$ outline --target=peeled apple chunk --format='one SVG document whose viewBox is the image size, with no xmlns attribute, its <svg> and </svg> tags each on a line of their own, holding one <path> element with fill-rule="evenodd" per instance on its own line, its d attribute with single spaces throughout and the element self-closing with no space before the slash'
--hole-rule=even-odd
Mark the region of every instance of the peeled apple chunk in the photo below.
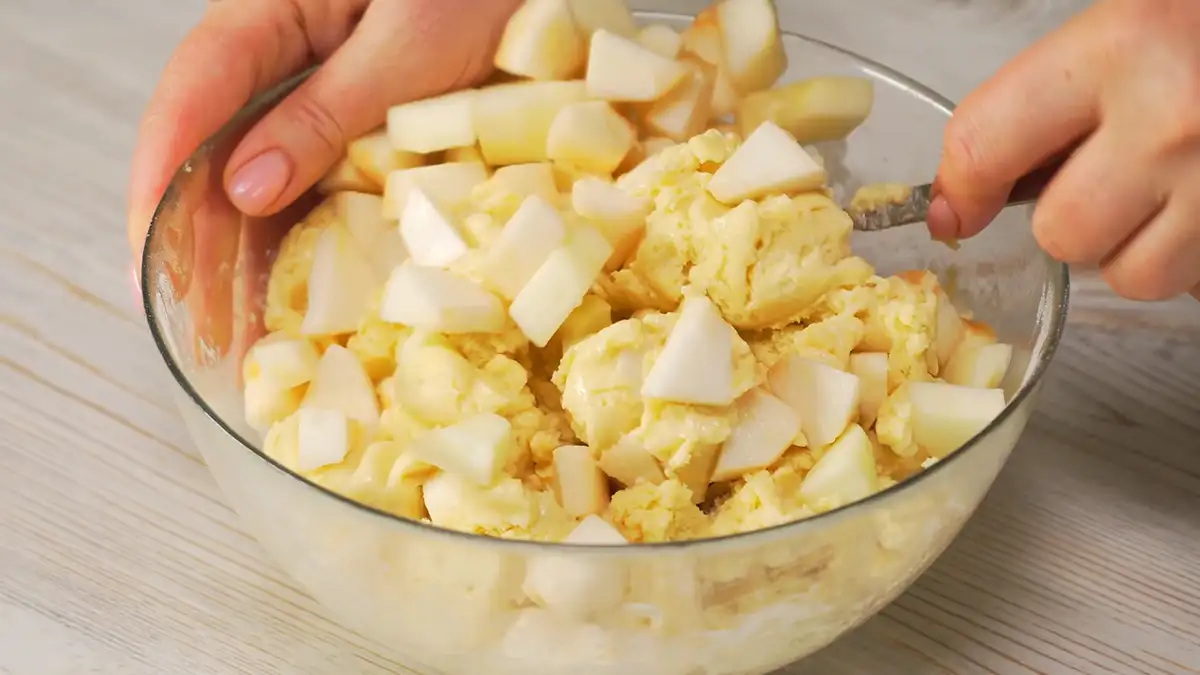
<svg viewBox="0 0 1200 675">
<path fill-rule="evenodd" d="M 399 231 L 413 262 L 419 265 L 443 267 L 448 266 L 468 251 L 468 245 L 448 215 L 420 188 L 414 187 L 409 193 L 404 209 L 400 216 Z"/>
<path fill-rule="evenodd" d="M 677 142 L 684 142 L 704 131 L 712 111 L 712 101 L 716 75 L 715 69 L 698 63 L 689 63 L 689 73 L 682 83 L 660 100 L 653 103 L 642 119 L 642 125 L 652 133 L 667 137 Z"/>
<path fill-rule="evenodd" d="M 716 21 L 720 31 L 722 47 L 722 61 L 735 88 L 742 93 L 754 92 L 772 86 L 787 69 L 787 60 L 772 0 L 724 0 L 716 5 Z"/>
<path fill-rule="evenodd" d="M 774 194 L 784 194 L 816 190 L 824 185 L 827 177 L 825 171 L 800 144 L 785 131 L 771 122 L 766 122 L 757 128 L 714 174 L 708 184 L 708 191 L 716 200 L 732 206 L 748 199 L 755 199 Z"/>
<path fill-rule="evenodd" d="M 581 517 L 602 512 L 608 506 L 609 496 L 607 482 L 604 474 L 598 466 L 588 446 L 573 445 L 560 447 L 555 450 L 553 460 L 555 480 L 554 487 L 560 502 L 567 514 L 573 517 Z"/>
<path fill-rule="evenodd" d="M 350 191 L 377 194 L 381 191 L 382 181 L 375 181 L 357 169 L 350 161 L 348 157 L 344 157 L 335 164 L 317 183 L 317 188 L 319 192 L 326 195 L 344 191 Z"/>
<path fill-rule="evenodd" d="M 823 447 L 837 439 L 858 414 L 860 399 L 860 381 L 858 376 L 837 369 L 815 360 L 793 355 L 775 365 L 767 375 L 771 391 L 794 410 L 800 418 L 802 431 L 811 447 Z"/>
<path fill-rule="evenodd" d="M 700 405 L 728 405 L 734 403 L 733 370 L 732 355 L 734 330 L 723 318 L 710 300 L 702 295 L 684 299 L 677 321 L 668 336 L 665 344 L 646 377 L 641 392 L 644 398 Z"/>
<path fill-rule="evenodd" d="M 257 343 L 249 352 L 245 360 L 256 370 L 257 377 L 270 381 L 274 387 L 280 390 L 290 389 L 311 381 L 315 374 L 320 356 L 312 343 L 305 339 L 276 339 L 268 338 Z"/>
<path fill-rule="evenodd" d="M 436 332 L 449 333 L 498 333 L 504 326 L 504 309 L 500 300 L 477 283 L 440 268 L 419 266 L 410 262 L 402 265 L 394 271 L 385 286 L 379 316 L 385 321 Z"/>
<path fill-rule="evenodd" d="M 868 79 L 844 76 L 828 76 L 803 80 L 746 96 L 737 106 L 736 115 L 740 130 L 745 134 L 752 132 L 765 122 L 771 122 L 786 130 L 802 144 L 843 139 L 866 120 L 873 106 L 874 96 L 873 83 Z"/>
<path fill-rule="evenodd" d="M 631 40 L 600 29 L 593 35 L 589 54 L 586 81 L 587 94 L 593 98 L 615 101 L 641 102 L 657 100 L 681 82 L 688 73 L 688 67 L 682 63 L 664 57 Z"/>
<path fill-rule="evenodd" d="M 731 434 L 724 443 L 711 480 L 717 482 L 735 479 L 771 465 L 790 447 L 800 432 L 800 420 L 792 408 L 779 399 L 762 390 L 753 390 L 738 401 L 738 421 Z"/>
<path fill-rule="evenodd" d="M 575 212 L 596 226 L 613 247 L 613 252 L 605 266 L 605 270 L 616 269 L 626 262 L 636 249 L 644 233 L 645 221 L 651 210 L 651 203 L 648 198 L 631 195 L 610 182 L 586 176 L 575 182 L 572 188 L 571 203 Z"/>
<path fill-rule="evenodd" d="M 586 100 L 588 96 L 585 84 L 581 81 L 546 82 L 525 81 L 494 86 L 479 90 L 475 100 L 473 117 L 481 151 L 487 163 L 494 166 L 545 161 L 549 130 L 557 114 L 566 105 Z"/>
<path fill-rule="evenodd" d="M 502 475 L 504 467 L 515 455 L 517 447 L 513 439 L 511 424 L 504 418 L 491 413 L 484 413 L 467 418 L 455 424 L 427 432 L 416 439 L 407 450 L 413 457 L 482 486 L 492 485 Z"/>
<path fill-rule="evenodd" d="M 566 236 L 566 227 L 558 211 L 539 196 L 529 196 L 524 200 L 486 252 L 483 264 L 483 275 L 487 282 L 507 298 L 515 298 L 553 251 L 562 244 Z"/>
<path fill-rule="evenodd" d="M 421 166 L 426 159 L 420 155 L 396 150 L 392 145 L 385 131 L 377 131 L 361 137 L 350 142 L 347 147 L 347 157 L 356 169 L 376 184 L 382 185 L 390 172 Z"/>
<path fill-rule="evenodd" d="M 573 17 L 568 0 L 525 0 L 508 21 L 494 57 L 494 65 L 502 71 L 536 80 L 563 80 L 582 70 L 587 51 L 586 42 Z"/>
<path fill-rule="evenodd" d="M 476 139 L 472 113 L 475 90 L 463 90 L 394 106 L 389 109 L 387 116 L 387 133 L 392 146 L 398 150 L 416 153 L 426 153 L 475 145 Z"/>
<path fill-rule="evenodd" d="M 619 607 L 624 598 L 626 579 L 625 569 L 610 558 L 570 558 L 557 554 L 551 553 L 532 558 L 522 588 L 533 601 L 562 616 L 578 619 L 586 619 Z M 617 546 L 629 543 L 610 523 L 595 515 L 587 515 L 561 543 L 585 546 Z"/>
<path fill-rule="evenodd" d="M 1010 365 L 1013 352 L 1012 346 L 1004 343 L 991 343 L 974 340 L 966 340 L 959 347 L 946 365 L 943 378 L 948 383 L 976 388 L 991 389 L 999 387 Z"/>
<path fill-rule="evenodd" d="M 638 34 L 638 29 L 632 13 L 624 0 L 570 0 L 569 4 L 576 23 L 588 39 L 597 31 L 602 29 L 623 37 L 632 38 Z"/>
<path fill-rule="evenodd" d="M 480 162 L 460 162 L 439 164 L 396 171 L 388 174 L 384 191 L 383 217 L 396 220 L 405 209 L 409 195 L 415 189 L 420 189 L 441 208 L 453 210 L 468 202 L 476 186 L 487 180 L 488 176 L 487 168 Z"/>
<path fill-rule="evenodd" d="M 522 332 L 533 344 L 540 348 L 546 345 L 571 313 L 579 305 L 601 271 L 612 252 L 612 247 L 604 237 L 592 227 L 576 226 L 569 232 L 565 243 L 553 251 L 513 301 L 508 313 Z"/>
<path fill-rule="evenodd" d="M 935 350 L 940 366 L 945 366 L 963 341 L 965 330 L 961 317 L 950 299 L 940 285 L 937 292 L 937 304 L 935 343 Z M 983 386 L 992 387 L 997 385 L 992 384 Z"/>
<path fill-rule="evenodd" d="M 479 199 L 481 195 L 502 195 L 515 197 L 521 199 L 535 195 L 551 204 L 557 203 L 559 196 L 552 163 L 547 162 L 538 162 L 511 165 L 498 168 L 487 182 L 476 191 L 475 198 Z"/>
<path fill-rule="evenodd" d="M 314 245 L 311 270 L 308 282 L 307 308 L 299 330 L 304 335 L 335 335 L 355 332 L 366 314 L 379 284 L 372 262 L 363 249 L 342 226 L 333 226 L 322 231 Z"/>
<path fill-rule="evenodd" d="M 828 448 L 805 477 L 797 493 L 807 504 L 824 509 L 832 509 L 861 500 L 875 493 L 879 488 L 879 478 L 876 467 L 874 454 L 870 439 L 859 424 L 849 426 L 837 441 Z"/>
<path fill-rule="evenodd" d="M 598 464 L 604 473 L 626 486 L 632 486 L 642 482 L 658 484 L 665 480 L 665 474 L 655 458 L 644 448 L 632 439 L 623 438 L 602 453 Z"/>
<path fill-rule="evenodd" d="M 357 357 L 347 349 L 339 345 L 331 345 L 325 351 L 318 363 L 317 368 L 302 403 L 302 408 L 314 408 L 340 411 L 348 418 L 369 427 L 375 425 L 379 418 L 379 406 L 372 383 Z"/>
<path fill-rule="evenodd" d="M 888 354 L 881 352 L 865 352 L 863 353 L 852 353 L 849 358 L 848 371 L 859 377 L 860 383 L 860 405 L 859 420 L 862 427 L 869 428 L 874 424 L 881 407 L 888 394 Z"/>
<path fill-rule="evenodd" d="M 1003 390 L 997 389 L 981 389 L 936 382 L 911 382 L 906 385 L 912 410 L 913 442 L 932 456 L 940 459 L 961 447 L 982 430 L 1003 411 L 1006 403 Z"/>
<path fill-rule="evenodd" d="M 298 411 L 297 454 L 297 469 L 305 472 L 342 462 L 349 451 L 349 429 L 347 416 L 340 411 L 317 408 L 302 408 Z"/>
<path fill-rule="evenodd" d="M 566 105 L 559 111 L 548 132 L 546 153 L 549 159 L 566 164 L 579 170 L 600 174 L 610 174 L 617 168 L 636 142 L 636 131 L 628 121 L 614 110 L 610 104 L 604 101 L 588 101 Z"/>
<path fill-rule="evenodd" d="M 638 34 L 638 41 L 641 45 L 665 58 L 674 59 L 678 57 L 683 45 L 683 39 L 681 35 L 669 26 L 661 24 L 652 24 L 644 27 Z"/>
</svg>

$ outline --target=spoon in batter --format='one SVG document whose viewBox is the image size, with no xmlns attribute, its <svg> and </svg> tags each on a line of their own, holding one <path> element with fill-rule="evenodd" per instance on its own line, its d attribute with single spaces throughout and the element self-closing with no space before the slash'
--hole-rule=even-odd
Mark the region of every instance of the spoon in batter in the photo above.
<svg viewBox="0 0 1200 675">
<path fill-rule="evenodd" d="M 914 186 L 908 190 L 888 194 L 886 198 L 867 200 L 866 204 L 852 204 L 847 209 L 856 231 L 874 232 L 926 221 L 931 200 L 932 184 Z M 1053 176 L 1061 166 L 1062 161 L 1055 161 L 1033 171 L 1017 181 L 1006 202 L 1005 207 L 1027 204 L 1035 202 Z"/>
</svg>

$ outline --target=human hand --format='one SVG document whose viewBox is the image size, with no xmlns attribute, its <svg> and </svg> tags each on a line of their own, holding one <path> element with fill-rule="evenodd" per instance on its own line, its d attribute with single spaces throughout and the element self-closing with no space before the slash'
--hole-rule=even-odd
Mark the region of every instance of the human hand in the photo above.
<svg viewBox="0 0 1200 675">
<path fill-rule="evenodd" d="M 388 106 L 474 84 L 491 72 L 493 52 L 508 19 L 521 0 L 246 0 L 219 3 L 213 0 L 199 25 L 185 38 L 168 63 L 141 122 L 129 184 L 127 231 L 133 259 L 133 281 L 136 288 L 144 243 L 153 212 L 176 171 L 192 152 L 254 97 L 319 62 L 318 70 L 249 130 L 224 164 L 204 164 L 190 180 L 164 235 L 171 240 L 173 291 L 186 303 L 195 325 L 196 355 L 240 356 L 261 331 L 259 312 L 235 316 L 235 306 L 254 307 L 263 292 L 268 250 L 298 218 L 297 209 L 287 209 L 343 155 L 348 141 L 382 124 Z"/>
<path fill-rule="evenodd" d="M 251 217 L 276 213 L 300 196 L 343 154 L 347 141 L 380 125 L 389 106 L 473 84 L 491 72 L 491 57 L 508 18 L 520 0 L 241 0 L 234 2 L 211 2 L 200 24 L 190 32 L 171 57 L 143 117 L 134 154 L 128 194 L 127 230 L 134 261 L 138 263 L 152 213 L 175 171 L 193 151 L 253 97 L 317 62 L 322 64 L 318 71 L 250 131 L 230 158 L 222 181 L 234 205 Z"/>
<path fill-rule="evenodd" d="M 1074 151 L 1036 205 L 1032 228 L 1039 243 L 1052 257 L 1067 263 L 1099 266 L 1107 283 L 1120 295 L 1136 300 L 1159 300 L 1190 292 L 1200 300 L 1200 39 L 1200 4 L 1193 0 L 1105 0 L 1090 8 L 1016 58 L 961 103 L 948 126 L 928 224 L 935 238 L 969 237 L 981 231 L 999 212 L 1015 180 L 1053 158 Z"/>
</svg>

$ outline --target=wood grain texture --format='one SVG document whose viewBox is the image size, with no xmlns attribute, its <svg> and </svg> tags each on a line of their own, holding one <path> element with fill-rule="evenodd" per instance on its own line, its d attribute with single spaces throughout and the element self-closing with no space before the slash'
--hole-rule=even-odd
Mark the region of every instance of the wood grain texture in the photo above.
<svg viewBox="0 0 1200 675">
<path fill-rule="evenodd" d="M 270 563 L 224 503 L 165 396 L 171 385 L 131 299 L 122 222 L 124 182 L 136 121 L 166 55 L 203 9 L 195 0 L 4 0 L 0 5 L 0 320 L 0 673 L 5 675 L 293 673 L 347 675 L 399 672 L 367 641 L 336 626 Z M 825 651 L 785 671 L 791 675 L 1056 675 L 1061 673 L 1171 675 L 1200 672 L 1200 416 L 1200 306 L 1190 301 L 1139 306 L 1114 299 L 1092 278 L 1077 277 L 1071 327 L 1024 440 L 984 505 L 958 541 L 914 588 L 878 617 Z M 960 96 L 997 64 L 1076 9 L 1079 2 L 1040 0 L 894 0 L 834 38 L 904 70 L 952 96 Z M 917 18 L 929 36 L 899 36 L 889 22 Z M 930 58 L 912 45 L 936 45 L 962 58 Z"/>
</svg>

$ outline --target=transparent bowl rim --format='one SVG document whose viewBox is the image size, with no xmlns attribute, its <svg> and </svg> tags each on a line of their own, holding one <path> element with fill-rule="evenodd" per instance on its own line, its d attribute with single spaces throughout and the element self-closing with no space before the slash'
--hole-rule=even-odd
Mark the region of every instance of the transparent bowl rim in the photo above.
<svg viewBox="0 0 1200 675">
<path fill-rule="evenodd" d="M 1040 318 L 1031 356 L 1032 370 L 999 416 L 960 449 L 914 476 L 863 499 L 810 517 L 746 532 L 692 540 L 640 543 L 632 545 L 596 545 L 584 547 L 565 543 L 499 538 L 447 529 L 429 523 L 404 518 L 356 501 L 320 485 L 283 466 L 237 432 L 200 395 L 172 355 L 152 302 L 153 282 L 148 255 L 143 255 L 140 277 L 144 310 L 155 345 L 177 384 L 197 407 L 232 440 L 279 472 L 321 495 L 378 520 L 383 525 L 422 536 L 455 540 L 466 546 L 498 547 L 516 554 L 555 551 L 561 553 L 586 551 L 619 553 L 622 558 L 684 551 L 700 554 L 718 554 L 722 549 L 750 547 L 777 539 L 799 537 L 807 531 L 834 525 L 835 521 L 873 510 L 899 494 L 917 489 L 931 477 L 948 469 L 1003 426 L 1012 415 L 1026 403 L 1040 383 L 1056 351 L 1065 328 L 1069 294 L 1069 274 L 1067 266 L 1039 254 L 1051 271 L 1042 293 L 1050 293 L 1048 312 Z M 191 175 L 186 169 L 232 132 L 315 72 L 315 66 L 256 96 L 198 148 L 174 176 L 155 210 L 144 243 L 148 248 L 161 219 L 168 212 L 179 184 Z M 839 46 L 786 30 L 785 34 L 853 60 L 877 77 L 902 86 L 948 116 L 953 112 L 953 102 L 924 85 L 895 70 Z"/>
</svg>

